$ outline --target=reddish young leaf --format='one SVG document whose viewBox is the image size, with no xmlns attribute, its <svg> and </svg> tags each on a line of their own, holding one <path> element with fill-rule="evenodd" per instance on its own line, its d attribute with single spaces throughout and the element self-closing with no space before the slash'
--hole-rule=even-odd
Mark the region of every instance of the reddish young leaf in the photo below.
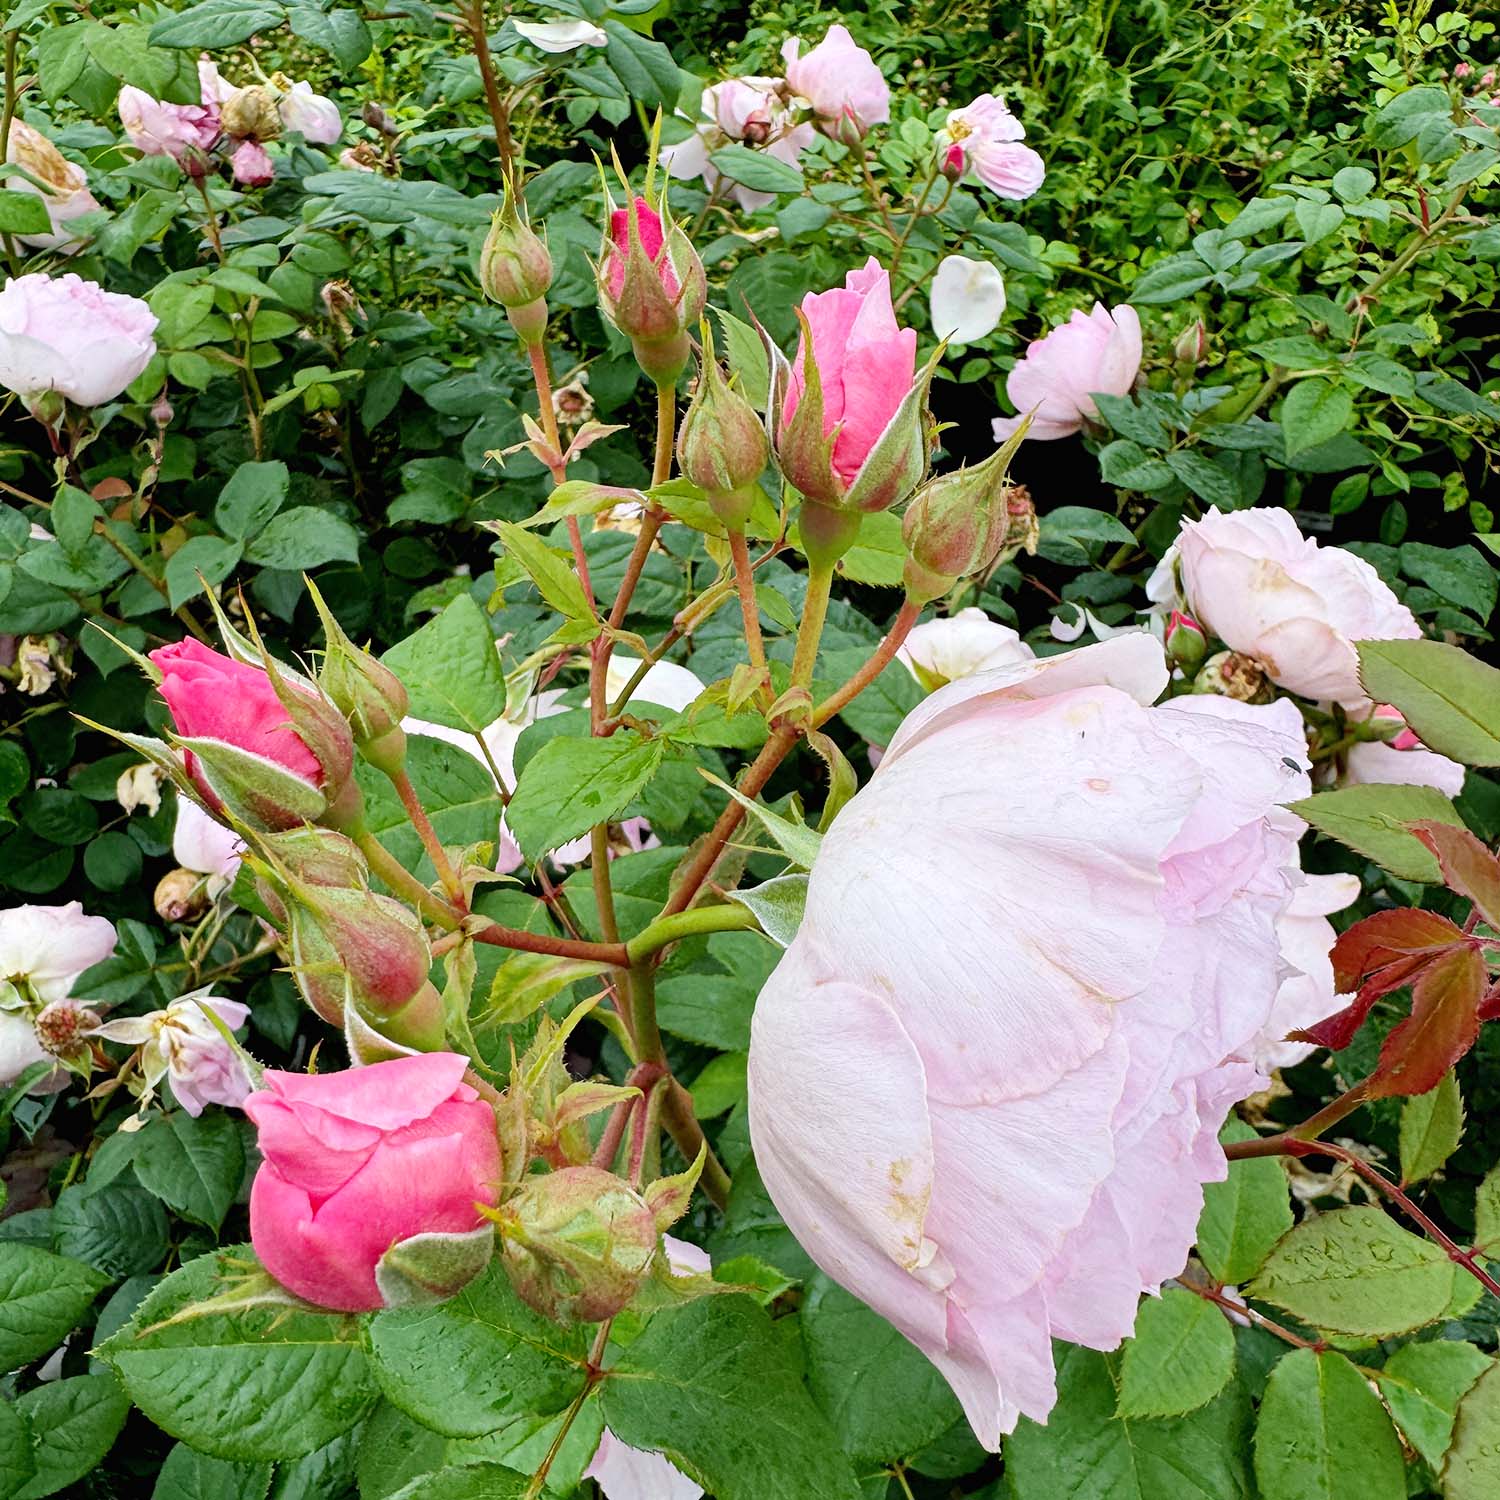
<svg viewBox="0 0 1500 1500">
<path fill-rule="evenodd" d="M 1351 1042 L 1376 1001 L 1385 994 L 1406 984 L 1439 954 L 1447 949 L 1439 948 L 1407 956 L 1376 970 L 1358 990 L 1352 1003 L 1341 1011 L 1309 1028 L 1292 1031 L 1289 1040 L 1306 1041 L 1335 1051 L 1340 1050 Z"/>
<path fill-rule="evenodd" d="M 1422 955 L 1429 956 L 1466 939 L 1462 929 L 1445 916 L 1418 909 L 1406 908 L 1378 912 L 1353 925 L 1339 937 L 1330 954 L 1338 993 L 1356 993 L 1372 975 L 1404 959 Z M 1407 981 L 1402 977 L 1378 992 L 1383 993 Z"/>
<path fill-rule="evenodd" d="M 1496 980 L 1490 987 L 1482 999 L 1478 1008 L 1478 1016 L 1481 1022 L 1490 1020 L 1500 1017 L 1500 980 Z"/>
<path fill-rule="evenodd" d="M 1419 822 L 1408 825 L 1413 834 L 1437 856 L 1444 879 L 1450 888 L 1471 901 L 1484 921 L 1493 928 L 1500 930 L 1500 860 L 1469 830 L 1434 822 Z"/>
<path fill-rule="evenodd" d="M 1488 974 L 1478 943 L 1468 938 L 1426 964 L 1414 983 L 1412 1015 L 1394 1028 L 1383 1045 L 1379 1065 L 1369 1081 L 1368 1092 L 1373 1097 L 1422 1094 L 1435 1087 L 1449 1069 L 1471 1048 L 1477 1036 L 1480 1023 L 1478 1011 L 1488 983 Z"/>
</svg>

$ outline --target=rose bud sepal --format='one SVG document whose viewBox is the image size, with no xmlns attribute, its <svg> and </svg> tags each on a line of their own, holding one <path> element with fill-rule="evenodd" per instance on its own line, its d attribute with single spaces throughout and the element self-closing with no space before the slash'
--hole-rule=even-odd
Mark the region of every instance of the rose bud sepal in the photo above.
<svg viewBox="0 0 1500 1500">
<path fill-rule="evenodd" d="M 488 1224 L 468 1232 L 432 1232 L 415 1235 L 396 1243 L 382 1256 L 375 1269 L 376 1285 L 387 1308 L 431 1305 L 449 1300 L 483 1272 L 494 1254 L 494 1227 Z"/>
</svg>

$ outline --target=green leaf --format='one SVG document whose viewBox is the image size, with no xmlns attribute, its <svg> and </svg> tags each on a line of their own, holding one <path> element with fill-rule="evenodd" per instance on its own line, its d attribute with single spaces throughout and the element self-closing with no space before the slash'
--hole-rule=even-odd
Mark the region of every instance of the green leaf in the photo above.
<svg viewBox="0 0 1500 1500">
<path fill-rule="evenodd" d="M 100 1291 L 108 1284 L 108 1278 L 89 1265 L 16 1242 L 0 1241 L 0 1371 L 9 1371 L 52 1350 L 78 1325 Z"/>
<path fill-rule="evenodd" d="M 156 1268 L 169 1249 L 169 1231 L 165 1213 L 156 1198 L 131 1182 L 118 1180 L 97 1191 L 90 1191 L 85 1184 L 75 1184 L 60 1192 L 53 1210 L 53 1229 L 56 1249 L 101 1271 L 113 1281 Z"/>
<path fill-rule="evenodd" d="M 1234 509 L 1240 502 L 1240 485 L 1234 475 L 1222 465 L 1187 450 L 1175 450 L 1164 455 L 1164 461 L 1173 474 L 1195 494 L 1210 504 L 1223 509 Z"/>
<path fill-rule="evenodd" d="M 1353 415 L 1353 401 L 1348 391 L 1323 377 L 1313 377 L 1296 382 L 1282 404 L 1280 418 L 1288 457 L 1319 447 L 1344 431 Z"/>
<path fill-rule="evenodd" d="M 255 1461 L 300 1457 L 352 1427 L 374 1403 L 378 1393 L 352 1316 L 298 1311 L 279 1304 L 247 1306 L 237 1311 L 200 1311 L 179 1322 L 166 1321 L 226 1289 L 219 1273 L 248 1270 L 256 1265 L 248 1246 L 199 1257 L 168 1277 L 142 1302 L 129 1323 L 95 1351 L 115 1369 L 134 1403 L 168 1434 L 218 1458 Z"/>
<path fill-rule="evenodd" d="M 1448 601 L 1472 613 L 1482 624 L 1494 613 L 1499 587 L 1495 570 L 1473 546 L 1439 547 L 1417 542 L 1407 542 L 1401 548 L 1401 564 L 1403 572 L 1421 582 Z"/>
<path fill-rule="evenodd" d="M 855 541 L 838 563 L 838 574 L 848 581 L 883 587 L 896 587 L 901 584 L 907 551 L 902 536 L 901 518 L 893 512 L 880 512 L 864 516 Z"/>
<path fill-rule="evenodd" d="M 1182 1415 L 1206 1404 L 1222 1391 L 1233 1373 L 1235 1355 L 1234 1334 L 1223 1312 L 1212 1303 L 1182 1288 L 1167 1288 L 1159 1298 L 1145 1298 L 1142 1302 L 1132 1337 L 1124 1344 L 1117 1412 L 1122 1417 L 1157 1417 Z"/>
<path fill-rule="evenodd" d="M 372 46 L 370 33 L 364 19 L 356 10 L 341 8 L 325 11 L 316 4 L 298 3 L 287 7 L 292 33 L 331 55 L 344 72 L 352 72 L 369 56 Z"/>
<path fill-rule="evenodd" d="M 1117 517 L 1105 511 L 1083 506 L 1061 506 L 1042 516 L 1038 551 L 1049 560 L 1067 566 L 1087 566 L 1095 550 L 1102 544 L 1132 544 L 1135 537 Z"/>
<path fill-rule="evenodd" d="M 555 739 L 546 743 L 524 767 L 507 810 L 507 825 L 524 853 L 532 860 L 576 838 L 596 824 L 618 816 L 640 792 L 660 764 L 667 746 L 660 738 L 647 739 L 636 731 L 622 730 L 607 738 Z"/>
<path fill-rule="evenodd" d="M 387 1399 L 426 1427 L 453 1437 L 480 1436 L 495 1431 L 507 1416 L 521 1412 L 558 1412 L 576 1395 L 584 1380 L 587 1346 L 582 1329 L 564 1329 L 528 1308 L 515 1294 L 497 1256 L 485 1272 L 450 1300 L 433 1306 L 392 1309 L 377 1313 L 368 1323 L 367 1338 L 374 1375 Z"/>
<path fill-rule="evenodd" d="M 498 1463 L 478 1462 L 451 1466 L 418 1477 L 390 1496 L 387 1500 L 521 1500 L 528 1492 L 528 1477 Z"/>
<path fill-rule="evenodd" d="M 809 1386 L 845 1452 L 859 1467 L 909 1457 L 934 1441 L 962 1417 L 961 1409 L 946 1381 L 921 1352 L 885 1320 L 820 1272 L 807 1283 L 800 1315 Z"/>
<path fill-rule="evenodd" d="M 1212 273 L 1197 255 L 1184 253 L 1170 256 L 1153 264 L 1130 285 L 1129 302 L 1139 305 L 1157 305 L 1171 303 L 1185 298 L 1208 284 Z"/>
<path fill-rule="evenodd" d="M 753 1298 L 722 1294 L 658 1312 L 608 1372 L 600 1393 L 607 1427 L 625 1444 L 661 1452 L 720 1500 L 861 1500 L 853 1470 L 803 1383 L 794 1352 Z"/>
<path fill-rule="evenodd" d="M 1475 1204 L 1475 1245 L 1488 1253 L 1500 1248 L 1500 1165 L 1490 1169 L 1477 1190 Z"/>
<path fill-rule="evenodd" d="M 1430 1177 L 1442 1166 L 1457 1148 L 1464 1126 L 1463 1102 L 1455 1074 L 1450 1070 L 1433 1090 L 1406 1099 L 1402 1107 L 1399 1132 L 1400 1161 L 1403 1183 L 1408 1184 Z"/>
<path fill-rule="evenodd" d="M 0 1398 L 0 1500 L 13 1500 L 14 1495 L 35 1475 L 35 1464 L 32 1452 L 30 1434 L 25 1421 L 11 1401 Z"/>
<path fill-rule="evenodd" d="M 1453 1438 L 1442 1467 L 1443 1494 L 1446 1500 L 1491 1500 L 1500 1490 L 1500 1366 L 1492 1364 L 1469 1389 L 1458 1405 L 1453 1426 Z"/>
<path fill-rule="evenodd" d="M 271 1464 L 236 1463 L 209 1456 L 179 1442 L 172 1448 L 161 1467 L 151 1500 L 266 1500 L 273 1476 Z"/>
<path fill-rule="evenodd" d="M 214 512 L 215 523 L 226 535 L 242 541 L 260 531 L 278 511 L 286 499 L 290 482 L 288 468 L 284 462 L 277 460 L 264 462 L 246 462 L 239 465 L 220 493 Z"/>
<path fill-rule="evenodd" d="M 0 232 L 22 235 L 38 235 L 50 233 L 52 226 L 47 206 L 39 194 L 18 189 L 0 188 Z"/>
<path fill-rule="evenodd" d="M 1435 85 L 1426 85 L 1408 89 L 1398 94 L 1378 110 L 1368 124 L 1371 139 L 1381 150 L 1391 150 L 1415 141 L 1421 161 L 1429 162 L 1441 160 L 1458 149 L 1458 139 L 1453 118 L 1453 105 L 1446 88 Z"/>
<path fill-rule="evenodd" d="M 525 570 L 546 602 L 570 619 L 588 618 L 589 608 L 571 561 L 517 524 L 497 520 L 492 527 L 502 539 L 506 554 L 514 559 Z"/>
<path fill-rule="evenodd" d="M 1198 1226 L 1197 1252 L 1213 1277 L 1226 1284 L 1242 1284 L 1257 1272 L 1274 1246 L 1293 1225 L 1287 1177 L 1277 1158 L 1250 1158 L 1229 1163 L 1226 1181 L 1204 1184 L 1204 1208 Z M 1257 1133 L 1233 1116 L 1219 1134 L 1224 1143 L 1254 1139 Z"/>
<path fill-rule="evenodd" d="M 129 1402 L 111 1373 L 78 1376 L 45 1383 L 22 1395 L 15 1404 L 30 1430 L 35 1471 L 31 1479 L 15 1492 L 14 1500 L 42 1500 L 93 1472 L 108 1452 L 128 1415 Z"/>
<path fill-rule="evenodd" d="M 719 322 L 725 342 L 725 359 L 739 391 L 758 412 L 764 410 L 769 396 L 769 365 L 764 343 L 753 327 L 731 313 L 716 307 L 712 309 Z"/>
<path fill-rule="evenodd" d="M 1279 1500 L 1406 1500 L 1405 1470 L 1398 1440 L 1387 1414 L 1361 1374 L 1339 1353 L 1295 1350 L 1283 1357 L 1271 1372 L 1257 1422 L 1254 1451 L 1255 1475 L 1263 1495 Z"/>
<path fill-rule="evenodd" d="M 711 153 L 709 161 L 725 177 L 755 191 L 775 194 L 784 193 L 802 193 L 805 180 L 800 169 L 767 154 L 736 142 Z"/>
<path fill-rule="evenodd" d="M 1302 1221 L 1280 1241 L 1249 1288 L 1249 1295 L 1282 1308 L 1312 1326 L 1336 1334 L 1380 1338 L 1414 1330 L 1443 1316 L 1453 1291 L 1455 1267 L 1440 1248 L 1401 1227 L 1377 1206 L 1357 1206 L 1321 1213 Z"/>
<path fill-rule="evenodd" d="M 203 592 L 205 580 L 210 587 L 220 583 L 231 574 L 240 561 L 241 549 L 239 542 L 217 537 L 199 536 L 191 538 L 180 546 L 167 561 L 164 573 L 171 608 L 176 609 Z"/>
<path fill-rule="evenodd" d="M 1320 831 L 1331 836 L 1402 880 L 1441 884 L 1441 874 L 1435 856 L 1405 827 L 1408 823 L 1432 820 L 1462 828 L 1464 822 L 1448 797 L 1430 787 L 1372 783 L 1323 792 L 1287 805 L 1289 809 Z M 1387 703 L 1394 699 L 1371 692 Z"/>
<path fill-rule="evenodd" d="M 1118 1356 L 1105 1356 L 1078 1347 L 1058 1344 L 1056 1350 L 1059 1399 L 1045 1426 L 1023 1418 L 1003 1446 L 1009 1500 L 1250 1500 L 1253 1490 L 1248 1471 L 1249 1399 L 1236 1383 L 1206 1405 L 1183 1417 L 1163 1419 L 1118 1418 L 1116 1413 Z"/>
<path fill-rule="evenodd" d="M 281 26 L 287 17 L 282 6 L 257 0 L 201 0 L 203 2 L 175 15 L 168 15 L 152 26 L 148 40 L 155 46 L 214 50 L 247 40 L 260 31 Z"/>
<path fill-rule="evenodd" d="M 1350 166 L 1340 170 L 1333 175 L 1332 182 L 1333 191 L 1346 204 L 1360 203 L 1368 197 L 1377 184 L 1376 174 L 1363 167 Z"/>
<path fill-rule="evenodd" d="M 301 506 L 276 514 L 246 548 L 246 560 L 261 566 L 303 572 L 333 561 L 358 562 L 360 535 L 351 524 L 330 512 L 313 506 Z"/>
<path fill-rule="evenodd" d="M 1336 204 L 1326 203 L 1319 204 L 1300 199 L 1295 205 L 1294 214 L 1305 242 L 1311 245 L 1336 232 L 1344 221 L 1345 215 L 1343 208 Z"/>
<path fill-rule="evenodd" d="M 1407 1344 L 1390 1356 L 1378 1376 L 1381 1393 L 1407 1441 L 1436 1469 L 1441 1466 L 1443 1455 L 1448 1447 L 1458 1401 L 1480 1376 L 1493 1365 L 1493 1359 L 1468 1342 L 1439 1338 L 1429 1342 Z"/>
<path fill-rule="evenodd" d="M 196 1119 L 180 1109 L 151 1120 L 139 1134 L 133 1159 L 134 1170 L 142 1185 L 180 1216 L 216 1229 L 233 1203 L 245 1173 L 246 1162 L 242 1135 L 235 1121 L 222 1111 L 207 1111 Z"/>
<path fill-rule="evenodd" d="M 421 628 L 386 652 L 381 661 L 402 679 L 410 698 L 409 713 L 415 718 L 478 734 L 502 716 L 506 705 L 506 681 L 488 618 L 472 597 L 465 592 Z"/>
<path fill-rule="evenodd" d="M 1454 646 L 1442 642 L 1419 640 L 1358 642 L 1361 684 L 1376 701 L 1390 703 L 1400 709 L 1413 729 L 1428 747 L 1471 766 L 1500 766 L 1500 671 Z"/>
</svg>

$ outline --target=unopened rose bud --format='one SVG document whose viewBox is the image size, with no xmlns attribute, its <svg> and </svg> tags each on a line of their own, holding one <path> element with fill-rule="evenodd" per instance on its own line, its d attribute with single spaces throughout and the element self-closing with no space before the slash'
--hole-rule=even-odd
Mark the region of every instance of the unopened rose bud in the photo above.
<svg viewBox="0 0 1500 1500">
<path fill-rule="evenodd" d="M 199 873 L 183 868 L 176 868 L 164 875 L 158 883 L 153 894 L 153 907 L 163 921 L 174 924 L 188 921 L 206 911 L 210 904 L 207 879 Z"/>
<path fill-rule="evenodd" d="M 1173 344 L 1174 358 L 1178 364 L 1190 367 L 1196 367 L 1206 359 L 1208 348 L 1208 340 L 1206 328 L 1202 320 L 1197 319 L 1180 332 Z"/>
<path fill-rule="evenodd" d="M 325 652 L 317 684 L 348 721 L 355 742 L 364 758 L 381 769 L 396 774 L 404 764 L 406 740 L 401 724 L 409 705 L 407 690 L 396 674 L 348 638 L 314 587 L 309 586 L 325 632 Z"/>
<path fill-rule="evenodd" d="M 283 127 L 278 107 L 278 91 L 264 85 L 254 85 L 234 90 L 220 108 L 220 118 L 225 132 L 232 137 L 253 139 L 262 142 L 274 140 L 280 135 Z"/>
<path fill-rule="evenodd" d="M 553 280 L 553 266 L 546 245 L 530 228 L 518 199 L 508 184 L 501 208 L 495 215 L 480 255 L 478 276 L 483 289 L 490 298 L 506 308 L 512 324 L 524 344 L 538 344 L 548 323 L 545 296 Z"/>
<path fill-rule="evenodd" d="M 962 179 L 967 168 L 966 154 L 960 143 L 954 142 L 948 146 L 943 155 L 940 170 L 945 179 L 951 182 L 957 182 Z"/>
<path fill-rule="evenodd" d="M 164 429 L 170 425 L 175 415 L 174 407 L 163 393 L 156 400 L 150 409 L 150 415 L 153 422 L 158 429 Z"/>
<path fill-rule="evenodd" d="M 1164 635 L 1164 642 L 1167 653 L 1174 665 L 1191 674 L 1203 660 L 1206 652 L 1207 638 L 1202 626 L 1190 616 L 1174 609 L 1169 616 Z"/>
<path fill-rule="evenodd" d="M 383 106 L 372 100 L 367 100 L 362 107 L 361 117 L 365 124 L 387 136 L 394 136 L 399 133 L 399 129 Z"/>
<path fill-rule="evenodd" d="M 598 268 L 598 285 L 601 310 L 614 326 L 631 338 L 635 356 L 643 371 L 659 385 L 673 383 L 689 359 L 690 346 L 686 330 L 697 323 L 706 301 L 706 278 L 702 263 L 684 232 L 666 214 L 664 197 L 658 211 L 644 197 L 633 197 L 628 206 L 611 212 Z"/>
<path fill-rule="evenodd" d="M 1261 665 L 1253 659 L 1226 649 L 1207 659 L 1194 679 L 1193 689 L 1194 693 L 1214 693 L 1247 703 L 1265 704 L 1274 701 L 1274 687 Z"/>
<path fill-rule="evenodd" d="M 57 1057 L 66 1059 L 75 1055 L 84 1044 L 84 1037 L 100 1024 L 100 1018 L 95 1012 L 72 1000 L 59 1000 L 47 1004 L 36 1017 L 34 1025 L 37 1043 L 47 1052 Z"/>
<path fill-rule="evenodd" d="M 593 1166 L 577 1166 L 532 1178 L 493 1215 L 500 1227 L 502 1259 L 515 1291 L 529 1306 L 561 1323 L 599 1322 L 624 1310 L 648 1275 L 657 1248 L 658 1227 L 650 1205 L 623 1180 Z"/>
<path fill-rule="evenodd" d="M 679 430 L 678 457 L 682 473 L 704 491 L 717 517 L 736 531 L 744 526 L 757 495 L 757 483 L 769 460 L 769 443 L 762 420 L 747 400 L 724 380 L 715 357 L 711 332 L 703 325 L 703 357 L 697 388 Z"/>
<path fill-rule="evenodd" d="M 1467 62 L 1460 62 L 1453 67 L 1452 75 L 1454 79 L 1459 80 L 1469 77 L 1472 72 L 1472 66 Z"/>
</svg>

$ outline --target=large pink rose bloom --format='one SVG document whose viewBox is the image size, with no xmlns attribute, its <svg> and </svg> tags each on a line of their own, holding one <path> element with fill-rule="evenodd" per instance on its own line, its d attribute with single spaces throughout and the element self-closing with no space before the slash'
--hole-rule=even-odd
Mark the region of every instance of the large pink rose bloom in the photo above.
<svg viewBox="0 0 1500 1500">
<path fill-rule="evenodd" d="M 805 296 L 801 308 L 808 330 L 822 390 L 824 437 L 836 434 L 831 467 L 846 484 L 851 484 L 910 390 L 914 380 L 917 337 L 915 330 L 899 328 L 893 309 L 889 273 L 872 256 L 863 269 L 847 272 L 844 287 Z M 781 413 L 782 429 L 790 422 L 804 394 L 808 331 L 800 339 Z"/>
<path fill-rule="evenodd" d="M 264 1159 L 253 1183 L 250 1208 L 252 1242 L 265 1268 L 291 1291 L 321 1306 L 352 1312 L 383 1306 L 375 1272 L 382 1255 L 396 1243 L 422 1233 L 468 1233 L 483 1225 L 476 1203 L 494 1204 L 502 1170 L 493 1112 L 462 1079 L 467 1063 L 459 1054 L 442 1052 L 410 1056 L 325 1076 L 266 1071 L 263 1089 L 247 1097 L 243 1107 L 258 1128 L 258 1145 Z"/>
<path fill-rule="evenodd" d="M 1332 700 L 1351 705 L 1369 703 L 1358 680 L 1355 641 L 1419 638 L 1421 631 L 1414 617 L 1370 564 L 1352 553 L 1303 536 L 1290 512 L 1277 508 L 1255 508 L 1230 512 L 1211 510 L 1197 521 L 1187 521 L 1147 588 L 1153 600 L 1162 604 L 1176 589 L 1196 617 L 1233 650 L 1257 660 L 1276 684 L 1315 700 Z"/>
<path fill-rule="evenodd" d="M 1007 377 L 1006 392 L 1020 416 L 993 420 L 996 443 L 1008 439 L 1028 412 L 1032 418 L 1027 437 L 1046 440 L 1070 436 L 1098 415 L 1094 394 L 1127 395 L 1135 384 L 1143 354 L 1138 314 L 1127 304 L 1110 310 L 1096 302 L 1090 312 L 1075 311 L 1067 322 L 1031 344 Z"/>
<path fill-rule="evenodd" d="M 119 93 L 117 106 L 122 125 L 132 144 L 145 155 L 168 155 L 180 163 L 190 150 L 209 151 L 222 133 L 218 109 L 208 98 L 201 105 L 182 105 L 160 101 L 136 87 L 127 85 Z"/>
<path fill-rule="evenodd" d="M 889 122 L 890 90 L 869 52 L 858 46 L 845 26 L 836 23 L 817 46 L 802 55 L 800 38 L 789 38 L 782 47 L 786 81 L 792 92 L 810 103 L 825 134 L 844 140 L 863 138 L 871 126 Z"/>
<path fill-rule="evenodd" d="M 950 113 L 938 139 L 942 168 L 955 176 L 971 176 L 1002 198 L 1019 201 L 1029 197 L 1039 189 L 1046 173 L 1042 156 L 1022 143 L 1025 128 L 1000 99 L 986 92 L 964 108 Z"/>
<path fill-rule="evenodd" d="M 0 383 L 29 403 L 47 392 L 56 392 L 81 406 L 98 406 L 114 399 L 145 370 L 156 350 L 153 334 L 158 321 L 143 300 L 111 292 L 70 272 L 60 276 L 32 273 L 8 280 L 0 294 Z"/>
<path fill-rule="evenodd" d="M 1056 1399 L 1052 1338 L 1112 1349 L 1133 1329 L 1139 1296 L 1181 1271 L 1193 1241 L 1205 1184 L 1227 1175 L 1217 1133 L 1231 1105 L 1263 1084 L 1253 1059 L 1285 978 L 1276 927 L 1294 895 L 1295 833 L 1277 805 L 1308 792 L 1302 735 L 1193 698 L 1148 708 L 1169 681 L 1161 645 L 1137 632 L 1094 646 L 965 678 L 935 692 L 906 718 L 872 780 L 837 816 L 812 871 L 804 923 L 756 1002 L 749 1067 L 750 1125 L 757 1166 L 778 1209 L 815 1262 L 914 1341 L 951 1382 L 980 1441 L 993 1450 L 1021 1413 L 1043 1420 Z"/>
</svg>

